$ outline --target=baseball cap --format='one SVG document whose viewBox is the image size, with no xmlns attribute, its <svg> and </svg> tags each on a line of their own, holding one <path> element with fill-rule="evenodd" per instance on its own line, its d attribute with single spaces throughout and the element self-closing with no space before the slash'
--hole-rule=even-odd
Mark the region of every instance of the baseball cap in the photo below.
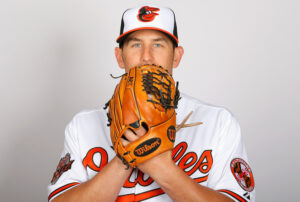
<svg viewBox="0 0 300 202">
<path fill-rule="evenodd" d="M 120 34 L 117 39 L 117 43 L 122 43 L 126 36 L 131 33 L 138 30 L 149 29 L 156 30 L 160 31 L 164 33 L 173 41 L 176 46 L 178 46 L 178 41 L 177 28 L 175 16 L 174 12 L 170 8 L 164 7 L 159 6 L 151 4 L 147 4 L 145 5 L 141 5 L 137 7 L 128 9 L 124 12 L 122 18 L 121 23 Z"/>
</svg>

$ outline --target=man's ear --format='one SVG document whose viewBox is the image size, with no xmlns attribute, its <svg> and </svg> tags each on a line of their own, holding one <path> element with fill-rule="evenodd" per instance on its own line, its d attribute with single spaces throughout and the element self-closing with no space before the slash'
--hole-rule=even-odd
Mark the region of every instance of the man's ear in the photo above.
<svg viewBox="0 0 300 202">
<path fill-rule="evenodd" d="M 125 67 L 122 55 L 122 49 L 118 47 L 115 47 L 115 56 L 119 66 L 121 69 L 124 69 Z"/>
<path fill-rule="evenodd" d="M 175 48 L 174 52 L 173 67 L 174 68 L 178 67 L 179 64 L 184 53 L 184 50 L 182 46 L 179 46 Z"/>
</svg>

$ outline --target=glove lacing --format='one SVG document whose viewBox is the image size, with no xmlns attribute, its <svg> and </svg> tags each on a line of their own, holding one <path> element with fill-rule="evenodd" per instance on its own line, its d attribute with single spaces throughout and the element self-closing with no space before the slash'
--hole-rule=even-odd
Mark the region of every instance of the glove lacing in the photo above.
<svg viewBox="0 0 300 202">
<path fill-rule="evenodd" d="M 189 124 L 185 124 L 188 119 L 189 119 L 193 112 L 192 110 L 180 124 L 176 125 L 176 132 L 177 132 L 181 129 L 183 128 L 190 127 L 203 124 L 203 122 L 197 122 Z"/>
</svg>

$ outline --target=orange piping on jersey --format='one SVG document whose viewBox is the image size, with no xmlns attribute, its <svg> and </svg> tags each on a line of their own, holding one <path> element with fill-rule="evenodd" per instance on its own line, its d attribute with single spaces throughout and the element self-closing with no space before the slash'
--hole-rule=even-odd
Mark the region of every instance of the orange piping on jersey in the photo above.
<svg viewBox="0 0 300 202">
<path fill-rule="evenodd" d="M 223 189 L 224 190 L 218 190 L 219 192 L 223 192 L 231 196 L 241 202 L 248 202 L 246 200 L 239 195 L 231 191 Z"/>
<path fill-rule="evenodd" d="M 193 178 L 194 181 L 198 183 L 199 183 L 207 181 L 208 177 L 208 175 L 206 176 L 197 178 Z"/>
<path fill-rule="evenodd" d="M 116 202 L 122 202 L 135 201 L 139 201 L 148 199 L 159 195 L 164 194 L 164 191 L 160 188 L 153 190 L 139 194 L 132 194 L 120 196 L 116 199 Z"/>
<path fill-rule="evenodd" d="M 72 183 L 65 185 L 57 189 L 50 194 L 48 198 L 48 200 L 49 202 L 51 198 L 61 192 L 71 187 L 80 184 L 78 183 Z"/>
<path fill-rule="evenodd" d="M 116 201 L 117 202 L 137 201 L 145 200 L 150 198 L 158 196 L 162 194 L 164 194 L 164 192 L 163 190 L 159 188 L 160 189 L 155 189 L 150 191 L 138 194 L 132 194 L 120 196 L 119 195 Z M 206 181 L 208 178 L 208 176 L 205 176 L 203 177 L 192 179 L 198 183 Z M 132 187 L 136 185 L 137 183 L 137 181 L 136 181 L 129 187 Z M 152 178 L 149 177 L 149 179 L 147 181 Z M 140 183 L 142 181 L 141 179 Z M 153 183 L 153 180 L 152 181 Z M 128 187 L 128 184 L 127 185 Z"/>
</svg>

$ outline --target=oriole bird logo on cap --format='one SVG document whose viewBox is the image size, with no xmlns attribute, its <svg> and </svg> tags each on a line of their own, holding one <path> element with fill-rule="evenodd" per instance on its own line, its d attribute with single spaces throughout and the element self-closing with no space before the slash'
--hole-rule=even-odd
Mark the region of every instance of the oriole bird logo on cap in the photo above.
<svg viewBox="0 0 300 202">
<path fill-rule="evenodd" d="M 154 20 L 157 15 L 160 15 L 157 13 L 155 13 L 161 9 L 153 7 L 145 6 L 141 8 L 140 8 L 138 16 L 137 16 L 140 21 L 145 22 L 150 22 Z"/>
</svg>

